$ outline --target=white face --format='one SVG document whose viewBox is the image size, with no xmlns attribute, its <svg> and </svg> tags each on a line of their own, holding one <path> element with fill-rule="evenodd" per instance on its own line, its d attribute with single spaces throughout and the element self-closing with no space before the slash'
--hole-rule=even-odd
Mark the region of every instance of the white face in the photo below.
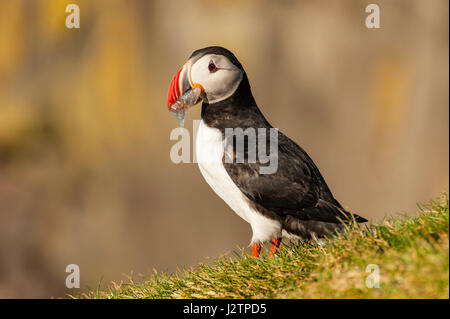
<svg viewBox="0 0 450 319">
<path fill-rule="evenodd" d="M 196 83 L 201 85 L 204 89 L 208 103 L 215 103 L 226 99 L 234 93 L 238 87 L 243 77 L 243 71 L 237 67 L 224 56 L 222 55 L 208 54 L 195 61 L 191 68 L 190 77 L 191 85 Z"/>
</svg>

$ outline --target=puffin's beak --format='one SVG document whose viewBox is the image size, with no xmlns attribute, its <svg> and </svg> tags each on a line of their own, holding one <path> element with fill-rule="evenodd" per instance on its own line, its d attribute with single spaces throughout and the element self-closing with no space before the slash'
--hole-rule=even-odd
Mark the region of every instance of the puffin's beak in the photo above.
<svg viewBox="0 0 450 319">
<path fill-rule="evenodd" d="M 199 84 L 192 82 L 190 72 L 191 74 L 191 68 L 192 64 L 188 61 L 175 75 L 173 78 L 169 88 L 167 101 L 169 109 L 179 98 L 189 90 L 198 87 L 199 87 L 203 93 L 203 87 Z M 199 102 L 200 98 L 195 102 L 195 104 Z"/>
</svg>

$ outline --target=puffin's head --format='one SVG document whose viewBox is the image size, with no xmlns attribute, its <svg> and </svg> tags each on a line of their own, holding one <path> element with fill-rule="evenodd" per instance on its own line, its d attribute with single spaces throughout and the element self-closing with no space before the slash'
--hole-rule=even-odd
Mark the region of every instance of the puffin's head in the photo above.
<svg viewBox="0 0 450 319">
<path fill-rule="evenodd" d="M 243 78 L 244 72 L 242 66 L 234 55 L 225 48 L 214 46 L 200 49 L 192 53 L 189 59 L 177 73 L 171 82 L 168 94 L 168 106 L 170 107 L 181 96 L 190 89 L 200 88 L 202 93 L 195 104 L 202 100 L 209 104 L 215 103 L 226 99 L 233 95 Z"/>
</svg>

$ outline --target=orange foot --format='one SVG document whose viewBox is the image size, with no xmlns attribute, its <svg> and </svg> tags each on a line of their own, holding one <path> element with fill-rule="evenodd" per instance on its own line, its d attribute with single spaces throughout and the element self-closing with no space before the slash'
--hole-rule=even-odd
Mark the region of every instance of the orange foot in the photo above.
<svg viewBox="0 0 450 319">
<path fill-rule="evenodd" d="M 261 249 L 261 245 L 259 244 L 253 244 L 252 247 L 252 257 L 256 258 L 259 257 Z"/>
<path fill-rule="evenodd" d="M 282 238 L 276 238 L 278 239 L 273 239 L 271 240 L 272 246 L 269 255 L 269 257 L 273 257 L 274 255 L 277 251 L 281 243 Z"/>
</svg>

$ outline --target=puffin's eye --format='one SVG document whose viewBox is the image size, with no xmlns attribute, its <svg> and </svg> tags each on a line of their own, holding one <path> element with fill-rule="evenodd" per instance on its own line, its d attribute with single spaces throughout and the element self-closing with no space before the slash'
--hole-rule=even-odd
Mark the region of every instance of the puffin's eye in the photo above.
<svg viewBox="0 0 450 319">
<path fill-rule="evenodd" d="M 216 71 L 217 68 L 213 60 L 212 60 L 209 62 L 208 69 L 211 73 L 212 72 Z"/>
</svg>

